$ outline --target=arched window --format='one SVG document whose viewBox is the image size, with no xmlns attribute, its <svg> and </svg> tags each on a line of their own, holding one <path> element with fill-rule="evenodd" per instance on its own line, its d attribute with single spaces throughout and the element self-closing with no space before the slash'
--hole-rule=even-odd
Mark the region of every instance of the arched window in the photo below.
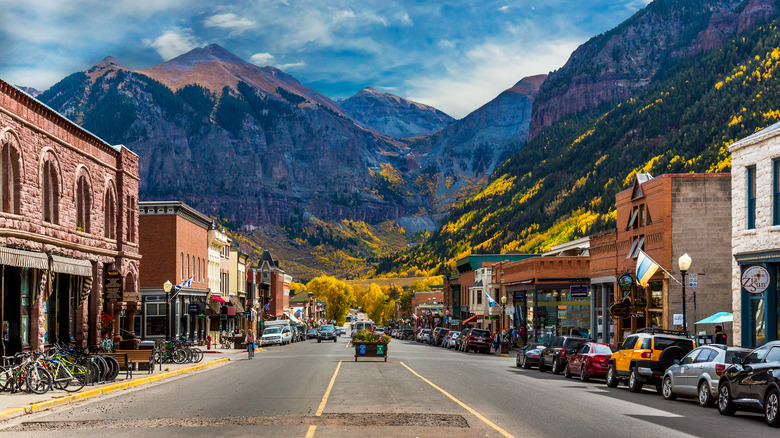
<svg viewBox="0 0 780 438">
<path fill-rule="evenodd" d="M 186 258 L 187 260 L 187 274 L 186 278 L 188 278 L 191 276 L 190 263 L 190 258 L 189 253 Z"/>
<path fill-rule="evenodd" d="M 0 182 L 1 186 L 0 193 L 0 202 L 3 212 L 20 214 L 20 190 L 21 184 L 19 164 L 20 161 L 18 149 L 12 146 L 11 141 L 7 141 L 3 144 L 0 159 Z M 15 138 L 8 133 L 6 137 Z"/>
<path fill-rule="evenodd" d="M 127 242 L 135 242 L 135 199 L 131 196 L 128 195 L 126 204 L 127 228 Z"/>
<path fill-rule="evenodd" d="M 185 274 L 184 267 L 184 256 L 183 251 L 180 255 L 180 259 L 181 275 L 181 279 L 184 279 L 184 272 Z"/>
<path fill-rule="evenodd" d="M 76 193 L 76 197 L 77 229 L 87 233 L 91 232 L 91 196 L 89 184 L 86 177 L 83 173 L 78 180 Z"/>
<path fill-rule="evenodd" d="M 54 224 L 59 224 L 59 206 L 60 190 L 58 176 L 55 163 L 52 159 L 48 159 L 44 162 L 43 171 L 43 176 L 42 199 L 43 206 L 42 211 L 42 217 L 44 221 Z"/>
<path fill-rule="evenodd" d="M 113 187 L 110 186 L 106 192 L 104 206 L 104 227 L 105 237 L 111 239 L 116 239 L 116 202 Z"/>
</svg>

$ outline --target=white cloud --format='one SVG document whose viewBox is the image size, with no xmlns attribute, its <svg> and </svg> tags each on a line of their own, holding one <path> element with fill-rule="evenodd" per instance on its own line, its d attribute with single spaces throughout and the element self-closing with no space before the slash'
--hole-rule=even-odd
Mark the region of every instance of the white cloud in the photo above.
<svg viewBox="0 0 780 438">
<path fill-rule="evenodd" d="M 404 12 L 402 13 L 397 13 L 395 16 L 396 20 L 397 18 L 401 24 L 407 26 L 413 26 L 414 24 L 410 17 L 408 13 Z"/>
<path fill-rule="evenodd" d="M 255 26 L 255 22 L 245 17 L 240 17 L 232 13 L 226 13 L 224 14 L 218 14 L 210 17 L 203 23 L 207 27 L 213 27 L 243 30 L 251 28 Z"/>
<path fill-rule="evenodd" d="M 176 30 L 170 30 L 165 32 L 159 37 L 149 44 L 153 48 L 158 52 L 163 59 L 168 60 L 187 52 L 197 47 L 202 46 L 202 43 L 193 35 L 191 29 L 178 29 Z"/>
<path fill-rule="evenodd" d="M 282 70 L 291 69 L 293 69 L 299 67 L 305 66 L 307 64 L 303 61 L 299 61 L 299 62 L 284 64 L 278 65 L 278 68 Z"/>
<path fill-rule="evenodd" d="M 249 61 L 250 62 L 259 66 L 265 66 L 269 64 L 274 57 L 274 56 L 268 53 L 258 53 L 250 56 Z"/>
</svg>

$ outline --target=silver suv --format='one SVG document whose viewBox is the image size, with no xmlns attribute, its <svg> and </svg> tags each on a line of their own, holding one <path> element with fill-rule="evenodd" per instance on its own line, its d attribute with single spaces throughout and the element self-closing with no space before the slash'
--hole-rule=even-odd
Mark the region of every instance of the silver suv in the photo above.
<svg viewBox="0 0 780 438">
<path fill-rule="evenodd" d="M 662 383 L 662 393 L 665 399 L 674 401 L 678 396 L 685 397 L 697 397 L 700 405 L 704 407 L 712 406 L 717 398 L 718 384 L 720 377 L 728 366 L 732 363 L 734 357 L 745 358 L 752 350 L 739 347 L 730 347 L 720 344 L 709 344 L 693 350 L 681 359 L 675 359 L 674 364 L 665 371 Z"/>
</svg>

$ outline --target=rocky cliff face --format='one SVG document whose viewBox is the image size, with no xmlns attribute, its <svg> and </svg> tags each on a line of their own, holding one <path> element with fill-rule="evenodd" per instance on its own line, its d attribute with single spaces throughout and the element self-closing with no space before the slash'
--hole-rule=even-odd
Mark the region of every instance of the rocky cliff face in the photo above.
<svg viewBox="0 0 780 438">
<path fill-rule="evenodd" d="M 323 219 L 351 219 L 375 223 L 416 213 L 421 205 L 419 198 L 401 187 L 404 197 L 390 198 L 378 187 L 383 181 L 380 171 L 383 166 L 405 171 L 408 148 L 392 139 L 360 127 L 344 116 L 334 102 L 306 87 L 290 76 L 272 67 L 261 68 L 245 62 L 218 46 L 208 46 L 149 69 L 134 71 L 109 58 L 87 71 L 69 76 L 40 96 L 41 100 L 109 142 L 124 144 L 140 155 L 141 199 L 182 199 L 205 212 L 248 224 L 280 224 L 293 210 L 307 211 Z"/>
<path fill-rule="evenodd" d="M 448 115 L 430 106 L 410 101 L 394 95 L 378 91 L 368 86 L 350 98 L 338 100 L 338 104 L 347 115 L 358 124 L 388 136 L 400 139 L 410 137 L 433 134 L 441 130 L 454 119 Z"/>
<path fill-rule="evenodd" d="M 534 105 L 529 137 L 532 138 L 541 131 L 566 115 L 597 108 L 602 103 L 627 99 L 648 84 L 665 60 L 671 57 L 695 55 L 721 46 L 726 39 L 733 35 L 748 31 L 765 22 L 778 11 L 777 0 L 656 0 L 611 31 L 593 38 L 578 48 L 562 68 L 551 73 L 541 88 Z"/>
<path fill-rule="evenodd" d="M 420 139 L 411 145 L 413 156 L 410 167 L 417 168 L 415 184 L 420 192 L 430 195 L 436 208 L 433 215 L 440 215 L 455 201 L 467 193 L 470 185 L 482 180 L 526 142 L 534 98 L 547 75 L 538 75 L 525 78 L 486 104 L 465 117 L 450 124 L 439 133 Z"/>
</svg>

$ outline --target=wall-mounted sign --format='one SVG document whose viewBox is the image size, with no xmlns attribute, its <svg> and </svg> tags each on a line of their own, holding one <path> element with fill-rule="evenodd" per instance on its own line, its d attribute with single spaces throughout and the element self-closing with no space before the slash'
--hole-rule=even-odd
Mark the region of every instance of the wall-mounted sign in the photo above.
<svg viewBox="0 0 780 438">
<path fill-rule="evenodd" d="M 569 298 L 587 298 L 589 286 L 585 285 L 571 285 L 570 288 Z"/>
<path fill-rule="evenodd" d="M 618 282 L 620 289 L 630 289 L 632 286 L 634 282 L 633 277 L 627 274 L 620 277 L 619 276 Z"/>
<path fill-rule="evenodd" d="M 742 274 L 741 279 L 742 288 L 749 293 L 754 294 L 760 294 L 768 289 L 770 281 L 770 274 L 768 270 L 762 266 L 758 265 L 752 265 L 747 267 Z"/>
<path fill-rule="evenodd" d="M 698 287 L 698 273 L 692 273 L 688 274 L 688 286 L 691 287 Z"/>
<path fill-rule="evenodd" d="M 673 314 L 673 325 L 683 325 L 683 314 L 681 313 L 677 313 Z"/>
<path fill-rule="evenodd" d="M 630 317 L 639 318 L 641 318 L 645 316 L 646 315 L 642 312 L 634 312 L 629 314 Z"/>
<path fill-rule="evenodd" d="M 188 314 L 193 315 L 197 315 L 199 312 L 200 314 L 200 306 L 197 304 L 189 304 L 188 307 Z"/>
<path fill-rule="evenodd" d="M 110 269 L 106 271 L 104 278 L 104 297 L 106 301 L 115 302 L 122 300 L 122 276 L 120 271 Z"/>
</svg>

